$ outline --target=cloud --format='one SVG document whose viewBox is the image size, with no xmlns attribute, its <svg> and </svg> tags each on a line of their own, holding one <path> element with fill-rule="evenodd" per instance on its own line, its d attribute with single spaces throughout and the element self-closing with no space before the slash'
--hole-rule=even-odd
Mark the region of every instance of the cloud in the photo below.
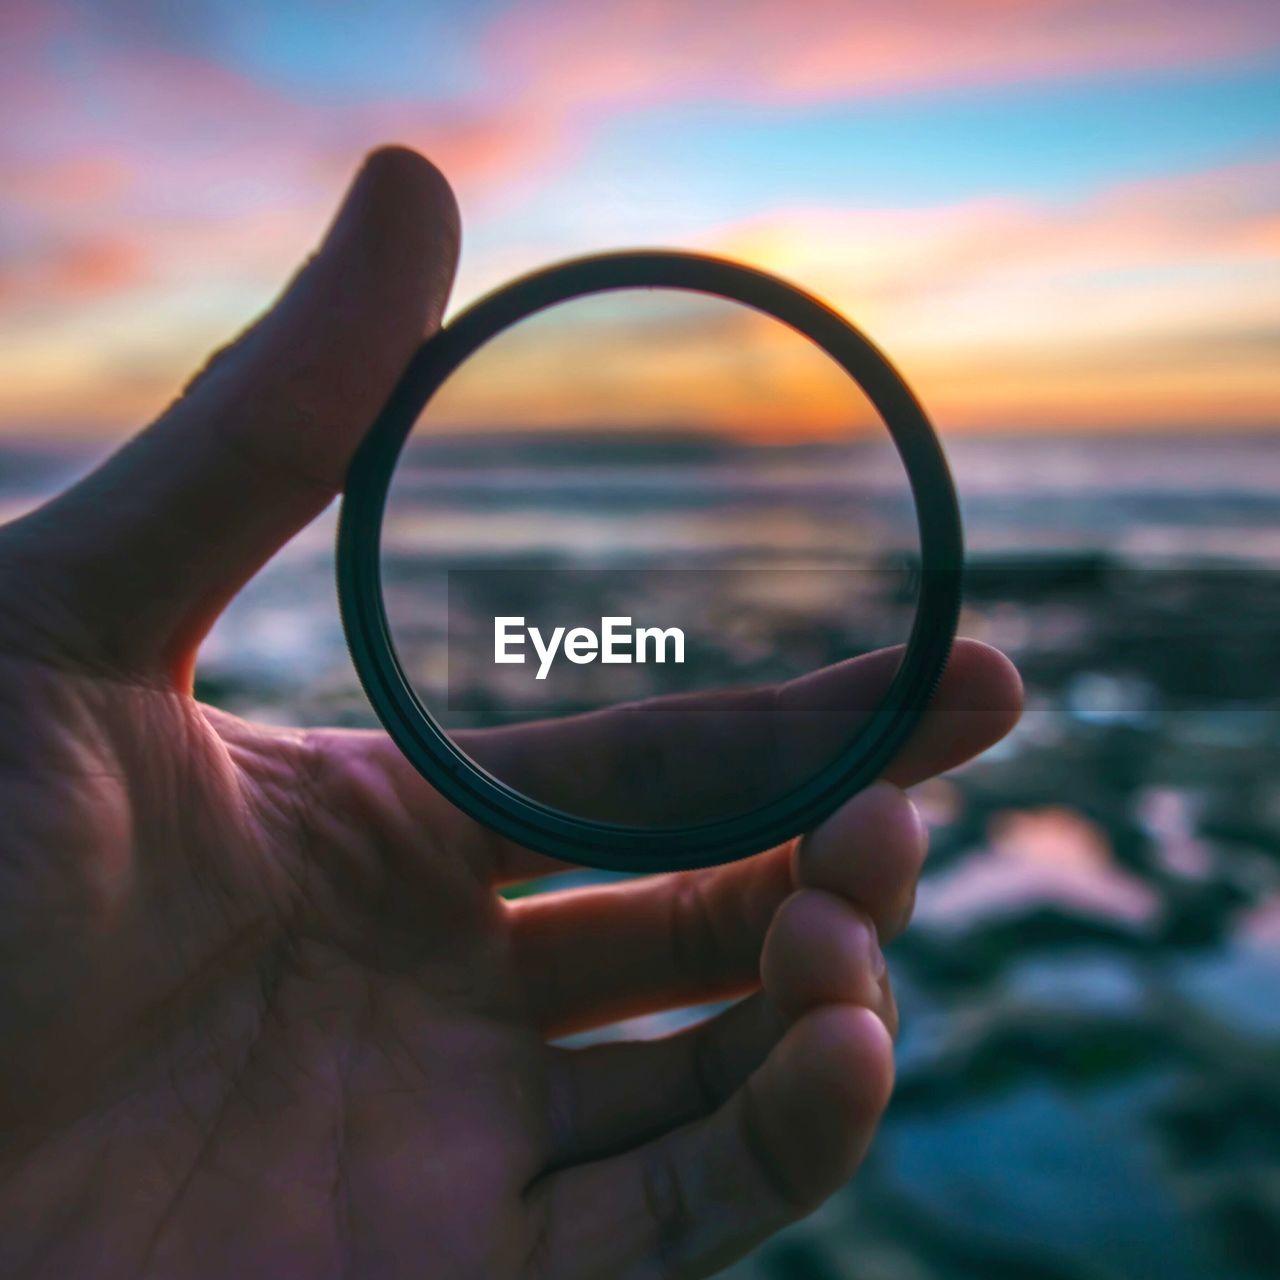
<svg viewBox="0 0 1280 1280">
<path fill-rule="evenodd" d="M 195 4 L 176 29 L 142 21 L 90 22 L 71 0 L 16 0 L 0 9 L 9 65 L 0 93 L 0 320 L 12 336 L 0 372 L 0 424 L 36 414 L 123 424 L 158 409 L 194 358 L 261 307 L 317 237 L 360 152 L 391 137 L 421 148 L 450 173 L 484 248 L 467 255 L 467 275 L 486 279 L 525 266 L 521 209 L 539 186 L 559 181 L 585 138 L 622 113 L 710 98 L 769 106 L 1247 60 L 1280 41 L 1280 8 L 1253 0 L 1111 0 L 972 0 L 872 6 L 841 0 L 676 3 L 672 0 L 548 0 L 505 8 L 474 47 L 472 73 L 444 93 L 432 85 L 429 49 L 423 51 L 424 93 L 327 97 L 199 53 L 220 6 Z M 1087 358 L 1138 385 L 1138 343 L 1204 337 L 1219 355 L 1181 361 L 1169 385 L 1197 379 L 1194 397 L 1170 403 L 1181 413 L 1204 412 L 1227 334 L 1270 331 L 1280 239 L 1280 191 L 1274 166 L 1258 165 L 1117 188 L 1081 205 L 1054 205 L 1005 196 L 924 209 L 779 209 L 705 231 L 703 245 L 761 262 L 829 294 L 920 373 L 951 422 L 980 424 L 987 405 L 1012 422 L 1022 395 L 1043 421 L 1060 384 L 1064 417 L 1089 397 L 1067 385 Z M 1230 414 L 1258 413 L 1270 382 L 1235 355 L 1219 384 Z M 131 0 L 130 14 L 151 14 L 153 0 Z M 1133 364 L 1115 368 L 1115 350 L 1134 352 Z M 1113 413 L 1141 408 L 1136 390 Z M 1102 390 L 1085 407 L 1097 417 Z"/>
<path fill-rule="evenodd" d="M 34 299 L 43 304 L 52 299 L 68 297 L 81 298 L 112 292 L 139 284 L 146 277 L 147 259 L 141 244 L 132 237 L 109 234 L 84 237 L 66 242 L 32 259 L 0 262 L 0 302 L 8 303 L 21 298 Z"/>
<path fill-rule="evenodd" d="M 770 211 L 709 231 L 713 242 L 788 271 L 822 270 L 838 293 L 857 292 L 875 302 L 926 295 L 933 297 L 1000 276 L 1012 278 L 1025 271 L 1076 278 L 1080 273 L 1236 261 L 1274 264 L 1280 233 L 1280 162 L 1269 159 L 1116 184 L 1083 200 L 1066 202 L 1002 196 L 948 205 L 871 209 L 814 208 Z"/>
<path fill-rule="evenodd" d="M 1274 426 L 1280 392 L 1280 162 L 1261 161 L 1115 186 L 1089 199 L 1066 203 L 1005 198 L 912 209 L 787 208 L 706 229 L 697 247 L 765 266 L 823 295 L 868 332 L 901 367 L 944 429 Z M 143 419 L 162 405 L 193 361 L 261 305 L 320 225 L 269 204 L 210 225 L 176 217 L 151 226 L 141 258 L 124 241 L 69 242 L 23 285 L 28 311 L 43 297 L 63 300 L 38 323 L 30 318 L 0 364 L 0 420 L 77 420 L 114 426 Z M 767 338 L 724 330 L 723 318 L 684 310 L 678 332 L 663 315 L 646 327 L 624 322 L 613 351 L 603 330 L 585 362 L 580 340 L 564 344 L 568 366 L 542 352 L 543 373 L 512 347 L 498 384 L 538 393 L 544 416 L 564 412 L 586 422 L 594 413 L 575 371 L 588 366 L 603 385 L 618 370 L 634 390 L 636 369 L 662 394 L 633 396 L 636 407 L 669 413 L 680 406 L 701 418 L 763 432 L 779 406 L 811 398 L 811 429 L 834 430 L 842 421 L 837 389 L 814 390 L 812 366 Z M 749 340 L 757 382 L 734 399 L 735 374 L 722 361 Z M 464 417 L 501 415 L 512 407 L 489 390 L 472 395 Z M 13 284 L 0 272 L 0 307 L 17 306 Z"/>
<path fill-rule="evenodd" d="M 1280 162 L 1262 161 L 1120 185 L 1069 204 L 1002 197 L 921 209 L 782 209 L 705 230 L 701 248 L 767 267 L 825 296 L 864 328 L 900 364 L 944 429 L 1274 426 L 1280 399 L 1280 252 Z M 738 308 L 644 295 L 575 303 L 557 323 L 549 315 L 500 337 L 451 382 L 433 408 L 434 425 L 712 426 L 769 437 L 841 433 L 867 420 L 866 407 L 823 357 L 780 326 Z"/>
<path fill-rule="evenodd" d="M 840 100 L 878 94 L 1022 83 L 1099 74 L 1196 66 L 1253 56 L 1280 43 L 1280 10 L 1268 0 L 1069 0 L 918 0 L 892 5 L 840 0 L 806 0 L 802 6 L 767 0 L 713 0 L 693 6 L 678 0 L 555 0 L 536 2 L 514 7 L 491 33 L 486 48 L 505 88 L 531 100 L 594 104 L 710 97 L 753 102 Z"/>
<path fill-rule="evenodd" d="M 1064 205 L 1009 198 L 903 210 L 792 209 L 772 212 L 708 231 L 702 247 L 767 267 L 820 293 L 860 324 L 903 365 L 946 426 L 1274 423 L 1280 400 L 1280 353 L 1265 337 L 1280 330 L 1280 162 L 1262 161 L 1112 187 L 1090 199 Z"/>
</svg>

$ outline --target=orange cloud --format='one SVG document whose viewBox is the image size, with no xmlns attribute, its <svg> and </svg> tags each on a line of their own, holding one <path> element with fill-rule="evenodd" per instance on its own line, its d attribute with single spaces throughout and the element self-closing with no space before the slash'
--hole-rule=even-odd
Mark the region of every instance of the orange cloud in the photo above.
<svg viewBox="0 0 1280 1280">
<path fill-rule="evenodd" d="M 955 427 L 1199 424 L 1274 425 L 1280 415 L 1280 257 L 1280 163 L 1267 162 L 1118 186 L 1094 198 L 1066 206 L 1002 199 L 922 210 L 784 210 L 714 230 L 703 241 L 706 248 L 759 263 L 818 291 L 869 331 L 906 369 L 942 422 Z"/>
<path fill-rule="evenodd" d="M 1280 293 L 1280 163 L 1266 162 L 1117 186 L 1091 199 L 1064 205 L 1007 199 L 907 210 L 784 209 L 707 232 L 703 248 L 763 265 L 821 293 L 862 326 L 900 363 L 944 428 L 1274 427 L 1280 417 Z M 430 427 L 491 425 L 628 427 L 641 425 L 730 430 L 773 438 L 843 433 L 868 422 L 867 406 L 825 359 L 777 325 L 710 306 L 636 298 L 621 306 L 576 303 L 561 324 L 539 319 L 498 340 L 460 374 L 433 408 Z"/>
<path fill-rule="evenodd" d="M 50 263 L 52 282 L 57 290 L 67 290 L 83 295 L 105 292 L 136 284 L 144 277 L 146 257 L 141 245 L 135 240 L 114 236 L 102 236 L 87 239 L 68 245 L 62 253 Z"/>
<path fill-rule="evenodd" d="M 1280 413 L 1280 163 L 1266 162 L 1121 185 L 1073 205 L 1006 199 L 902 210 L 787 209 L 708 230 L 700 247 L 760 264 L 822 294 L 862 326 L 898 362 L 944 429 L 1274 426 Z M 120 245 L 84 245 L 52 273 L 79 300 L 73 318 L 28 327 L 0 361 L 0 421 L 63 420 L 116 426 L 156 411 L 199 355 L 262 303 L 320 225 L 294 211 L 264 209 L 213 226 L 159 223 L 148 237 L 145 264 Z M 578 423 L 697 425 L 777 436 L 782 420 L 811 434 L 836 433 L 866 413 L 798 341 L 780 342 L 771 323 L 726 328 L 723 315 L 687 310 L 647 317 L 628 308 L 617 323 L 552 334 L 552 342 L 500 342 L 436 408 L 439 423 Z"/>
</svg>

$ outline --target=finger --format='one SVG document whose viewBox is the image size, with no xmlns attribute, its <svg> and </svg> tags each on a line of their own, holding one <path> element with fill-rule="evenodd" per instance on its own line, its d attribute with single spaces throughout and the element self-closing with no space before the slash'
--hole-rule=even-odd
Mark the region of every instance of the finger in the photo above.
<svg viewBox="0 0 1280 1280">
<path fill-rule="evenodd" d="M 765 1058 L 787 1025 L 822 1004 L 854 1004 L 876 1011 L 893 1035 L 898 1019 L 872 920 L 852 904 L 811 889 L 794 894 L 781 905 L 768 931 L 761 959 L 762 990 L 692 1027 L 663 1038 L 611 1042 L 580 1049 L 556 1050 L 551 1073 L 566 1101 L 556 1109 L 568 1121 L 557 1126 L 555 1160 L 560 1163 L 597 1157 L 648 1139 L 716 1109 Z"/>
<path fill-rule="evenodd" d="M 790 851 L 783 846 L 736 864 L 524 899 L 513 904 L 509 917 L 518 972 L 526 974 L 530 1013 L 545 1035 L 555 1037 L 659 1009 L 732 997 L 757 985 L 760 947 L 774 910 L 791 890 Z"/>
<path fill-rule="evenodd" d="M 1006 736 L 1017 722 L 1022 710 L 1023 688 L 1017 669 L 1003 653 L 976 640 L 957 639 L 938 687 L 919 724 L 883 776 L 901 787 L 907 787 L 966 762 Z"/>
<path fill-rule="evenodd" d="M 832 894 L 810 889 L 796 892 L 781 905 L 767 936 L 761 957 L 761 974 L 764 991 L 786 1021 L 794 1021 L 809 1010 L 827 1004 L 853 1004 L 868 1008 L 879 1015 L 892 1036 L 896 1034 L 896 1010 L 888 999 L 887 967 L 872 919 L 856 905 Z"/>
<path fill-rule="evenodd" d="M 761 802 L 754 773 L 771 754 L 790 761 L 784 776 L 800 777 L 799 760 L 827 757 L 814 741 L 832 737 L 833 708 L 874 706 L 897 668 L 895 652 L 886 650 L 824 670 L 781 688 L 778 703 L 791 709 L 776 717 L 760 698 L 770 690 L 754 690 L 743 696 L 705 695 L 657 699 L 629 708 L 460 736 L 461 743 L 484 765 L 513 786 L 573 812 L 618 818 L 623 812 L 648 825 L 676 821 L 700 807 L 721 813 Z M 964 762 L 1001 738 L 1016 723 L 1021 707 L 1021 683 L 1015 668 L 1001 653 L 979 642 L 958 639 L 936 695 L 916 731 L 887 773 L 903 787 Z M 551 874 L 571 866 L 488 833 L 475 846 L 482 849 L 496 884 Z M 641 731 L 629 749 L 624 737 L 629 723 Z"/>
<path fill-rule="evenodd" d="M 803 781 L 835 755 L 879 703 L 899 664 L 901 650 L 881 650 L 810 674 L 785 684 L 747 690 L 658 698 L 579 716 L 466 735 L 462 740 L 470 754 L 498 777 L 537 799 L 585 817 L 652 826 L 701 821 L 753 809 Z M 999 739 L 1015 723 L 1021 704 L 1021 684 L 1009 660 L 986 645 L 958 640 L 938 690 L 921 723 L 886 775 L 903 786 L 965 761 Z"/>
<path fill-rule="evenodd" d="M 553 1104 L 550 1165 L 577 1164 L 628 1149 L 716 1110 L 766 1058 L 787 1026 L 779 1010 L 759 991 L 702 1020 L 667 1036 L 609 1041 L 578 1048 L 553 1047 L 550 1073 Z"/>
<path fill-rule="evenodd" d="M 535 799 L 587 818 L 648 826 L 699 823 L 757 807 L 803 780 L 835 754 L 874 709 L 898 665 L 900 652 L 885 650 L 821 670 L 785 684 L 654 698 L 573 717 L 512 726 L 464 736 L 464 746 L 486 769 Z"/>
<path fill-rule="evenodd" d="M 652 700 L 648 743 L 638 741 L 631 775 L 617 762 L 597 770 L 597 759 L 609 749 L 626 754 L 606 720 L 622 710 L 471 735 L 461 740 L 504 780 L 578 813 L 590 808 L 588 791 L 614 773 L 611 809 L 635 808 L 643 821 L 642 802 L 652 805 L 649 823 L 664 822 L 664 813 L 688 808 L 689 796 L 724 795 L 752 758 L 738 753 L 752 736 L 749 723 L 741 723 L 728 744 L 711 745 L 722 736 L 724 699 L 713 695 Z M 1021 685 L 1015 669 L 1002 654 L 978 642 L 959 640 L 927 715 L 889 771 L 901 787 L 964 762 L 997 740 L 1016 722 L 1021 703 Z M 821 722 L 840 689 L 847 690 L 851 705 L 877 701 L 897 662 L 888 650 L 807 676 L 796 696 L 802 704 L 796 714 L 756 723 L 754 739 L 768 755 L 770 735 L 777 733 L 777 752 L 799 757 L 809 749 L 805 720 Z M 535 852 L 459 818 L 456 845 L 470 856 L 480 877 L 497 884 L 560 872 L 572 865 Z M 441 822 L 441 798 L 383 733 L 325 735 L 343 741 L 343 750 L 361 754 L 370 770 L 385 773 L 411 814 Z M 886 939 L 893 933 L 878 913 L 881 896 L 874 883 L 856 883 L 851 895 L 872 911 Z M 846 855 L 841 864 L 873 879 L 877 867 L 891 875 L 895 862 L 887 855 L 871 861 Z M 655 760 L 665 753 L 670 765 L 655 770 Z M 660 714 L 663 707 L 676 708 L 670 723 Z M 655 750 L 655 734 L 662 738 L 661 750 Z M 879 821 L 864 814 L 874 829 Z"/>
<path fill-rule="evenodd" d="M 862 1159 L 889 1096 L 892 1082 L 892 1045 L 883 1024 L 867 1009 L 838 1005 L 814 1010 L 794 1025 L 744 1085 L 715 1113 L 626 1153 L 560 1171 L 533 1185 L 529 1199 L 547 1272 L 572 1280 L 603 1275 L 652 1274 L 675 1278 L 711 1275 L 789 1222 L 807 1214 L 847 1180 Z"/>
<path fill-rule="evenodd" d="M 211 364 L 163 416 L 84 481 L 32 516 L 21 534 L 22 555 L 37 558 L 77 621 L 73 636 L 95 657 L 130 669 L 156 667 L 187 684 L 197 644 L 226 601 L 282 543 L 320 511 L 339 490 L 351 455 L 426 332 L 439 324 L 455 266 L 458 240 L 456 208 L 446 182 L 430 164 L 412 152 L 393 148 L 375 152 L 366 162 L 320 248 L 269 313 Z"/>
<path fill-rule="evenodd" d="M 860 793 L 858 805 L 845 805 L 796 844 L 792 873 L 797 887 L 821 890 L 857 904 L 868 913 L 879 939 L 889 943 L 905 928 L 927 852 L 928 832 L 914 804 L 899 787 L 881 780 Z M 867 830 L 875 832 L 873 840 L 866 837 Z"/>
<path fill-rule="evenodd" d="M 548 1034 L 557 1035 L 663 1008 L 704 1002 L 743 993 L 758 984 L 760 951 L 775 912 L 796 886 L 792 850 L 785 845 L 756 857 L 724 866 L 534 897 L 515 904 L 509 918 L 520 971 L 529 975 L 531 1011 Z M 888 783 L 876 784 L 851 799 L 817 830 L 835 827 L 839 838 L 823 838 L 817 845 L 827 882 L 814 884 L 858 904 L 876 928 L 888 928 L 910 893 L 924 856 L 924 831 L 908 798 Z M 813 856 L 804 863 L 808 875 Z"/>
</svg>

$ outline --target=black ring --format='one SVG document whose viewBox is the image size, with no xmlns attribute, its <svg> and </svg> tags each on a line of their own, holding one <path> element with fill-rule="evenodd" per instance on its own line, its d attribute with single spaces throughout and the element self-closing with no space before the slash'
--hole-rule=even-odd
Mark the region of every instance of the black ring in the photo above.
<svg viewBox="0 0 1280 1280">
<path fill-rule="evenodd" d="M 447 798 L 476 820 L 529 848 L 578 863 L 619 871 L 675 870 L 714 864 L 761 851 L 813 827 L 847 798 L 877 778 L 918 722 L 943 673 L 958 621 L 963 552 L 958 502 L 946 460 L 928 418 L 903 379 L 871 342 L 839 314 L 809 294 L 767 273 L 715 257 L 667 251 L 634 251 L 579 258 L 529 274 L 484 297 L 421 346 L 357 452 L 348 471 L 338 530 L 337 571 L 340 612 L 355 668 L 374 710 L 404 755 Z M 493 776 L 460 750 L 417 697 L 396 656 L 385 611 L 381 580 L 381 528 L 390 479 L 403 444 L 431 396 L 468 357 L 498 333 L 538 311 L 580 296 L 631 287 L 684 289 L 739 302 L 785 323 L 827 352 L 860 386 L 881 415 L 906 469 L 914 498 L 921 548 L 921 575 L 916 615 L 901 664 L 879 705 L 846 749 L 806 782 L 758 810 L 698 825 L 643 828 L 584 819 L 531 799 Z"/>
</svg>

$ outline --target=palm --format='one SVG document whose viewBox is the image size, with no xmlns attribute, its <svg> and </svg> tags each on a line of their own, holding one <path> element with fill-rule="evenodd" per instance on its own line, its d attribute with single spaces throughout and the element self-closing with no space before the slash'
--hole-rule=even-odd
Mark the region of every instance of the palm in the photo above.
<svg viewBox="0 0 1280 1280">
<path fill-rule="evenodd" d="M 800 843 L 723 868 L 504 901 L 497 889 L 559 868 L 471 823 L 423 782 L 382 735 L 258 727 L 196 703 L 190 692 L 196 647 L 223 604 L 268 555 L 331 498 L 356 440 L 444 302 L 455 236 L 446 188 L 420 158 L 392 151 L 369 164 L 322 250 L 266 319 L 217 361 L 157 423 L 75 488 L 0 534 L 0 1274 L 76 1276 L 692 1276 L 705 1275 L 826 1197 L 856 1166 L 888 1096 L 894 1005 L 874 942 L 904 926 L 923 849 L 919 822 L 897 786 L 877 783 Z M 759 697 L 524 727 L 486 739 L 508 779 L 618 812 L 684 802 L 689 779 L 727 794 L 768 760 L 803 764 L 814 745 L 802 727 L 778 747 L 779 725 L 814 726 L 816 709 L 866 704 L 894 667 L 875 655 Z M 889 773 L 900 786 L 967 758 L 1005 731 L 1017 711 L 1017 679 L 991 650 L 959 647 L 927 719 Z M 564 1048 L 556 1038 L 643 1012 L 746 996 L 710 1019 L 668 1038 Z M 632 758 L 663 762 L 665 776 L 633 776 Z M 637 726 L 659 750 L 632 751 Z"/>
<path fill-rule="evenodd" d="M 6 727 L 25 760 L 8 760 L 0 797 L 4 812 L 31 816 L 2 846 L 8 867 L 31 866 L 4 902 L 0 932 L 23 940 L 24 972 L 40 971 L 40 989 L 15 1009 L 3 1041 L 21 1050 L 7 1059 L 0 1094 L 16 1105 L 6 1124 L 52 1122 L 69 1097 L 85 1110 L 114 1116 L 115 1139 L 107 1150 L 79 1136 L 42 1145 L 33 1154 L 83 1185 L 108 1185 L 119 1170 L 153 1165 L 152 1194 L 129 1211 L 109 1195 L 98 1204 L 99 1226 L 130 1257 L 151 1256 L 161 1274 L 189 1272 L 193 1247 L 209 1263 L 208 1228 L 230 1214 L 244 1227 L 264 1211 L 287 1222 L 282 1197 L 299 1212 L 288 1247 L 298 1275 L 326 1272 L 335 1250 L 361 1248 L 360 1224 L 373 1216 L 381 1249 L 425 1235 L 477 1275 L 516 1274 L 522 1255 L 523 1187 L 535 1179 L 547 1155 L 546 1048 L 510 959 L 500 901 L 472 870 L 461 819 L 441 801 L 436 824 L 405 812 L 392 790 L 368 786 L 357 767 L 345 768 L 341 739 L 276 733 L 205 709 L 181 694 L 138 689 L 10 658 L 0 678 L 18 701 Z M 223 1274 L 242 1274 L 236 1255 L 248 1241 L 224 1238 Z M 430 1159 L 468 1150 L 466 1162 Z M 403 1158 L 405 1179 L 388 1177 Z"/>
</svg>

